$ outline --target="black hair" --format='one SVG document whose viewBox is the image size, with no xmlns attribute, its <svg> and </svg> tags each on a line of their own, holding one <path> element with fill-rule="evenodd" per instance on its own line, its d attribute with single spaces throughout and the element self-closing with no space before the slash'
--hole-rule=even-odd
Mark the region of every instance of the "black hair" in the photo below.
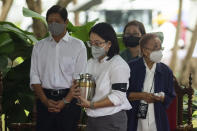
<svg viewBox="0 0 197 131">
<path fill-rule="evenodd" d="M 143 23 L 140 22 L 136 20 L 132 20 L 134 21 L 130 21 L 129 24 L 128 22 L 124 28 L 123 33 L 124 34 L 125 34 L 126 28 L 132 25 L 135 26 L 137 26 L 139 28 L 140 32 L 142 35 L 142 37 L 145 33 L 146 35 L 146 31 L 144 26 Z"/>
<path fill-rule="evenodd" d="M 116 34 L 113 28 L 110 24 L 103 22 L 104 23 L 99 23 L 92 27 L 89 33 L 89 37 L 91 33 L 95 33 L 96 34 L 106 41 L 106 42 L 110 41 L 111 42 L 111 46 L 107 54 L 108 58 L 109 56 L 108 60 L 112 58 L 114 55 L 119 54 L 119 48 L 118 41 L 116 35 Z"/>
<path fill-rule="evenodd" d="M 148 33 L 143 36 L 142 37 L 139 42 L 139 43 L 141 47 L 145 47 L 145 46 L 148 42 L 150 40 L 157 37 L 160 38 L 156 35 L 158 34 L 152 33 Z"/>
<path fill-rule="evenodd" d="M 64 21 L 68 20 L 67 19 L 68 13 L 66 9 L 67 8 L 62 7 L 58 5 L 56 5 L 52 6 L 52 7 L 48 9 L 46 16 L 46 20 L 48 21 L 48 18 L 50 14 L 57 13 L 61 16 Z"/>
</svg>

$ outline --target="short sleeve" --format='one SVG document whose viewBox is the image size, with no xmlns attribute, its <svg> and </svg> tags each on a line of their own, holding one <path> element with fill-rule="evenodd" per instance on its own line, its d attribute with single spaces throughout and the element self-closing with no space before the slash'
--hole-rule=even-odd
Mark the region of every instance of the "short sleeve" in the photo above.
<svg viewBox="0 0 197 131">
<path fill-rule="evenodd" d="M 112 69 L 110 73 L 111 78 L 111 82 L 112 84 L 119 83 L 128 83 L 130 75 L 130 71 L 129 67 L 125 65 L 120 65 L 122 66 L 118 66 Z"/>
</svg>

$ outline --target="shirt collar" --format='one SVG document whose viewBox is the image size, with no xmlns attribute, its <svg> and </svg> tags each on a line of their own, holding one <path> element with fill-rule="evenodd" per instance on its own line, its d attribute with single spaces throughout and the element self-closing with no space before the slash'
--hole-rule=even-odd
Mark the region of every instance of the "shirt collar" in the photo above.
<svg viewBox="0 0 197 131">
<path fill-rule="evenodd" d="M 103 63 L 107 62 L 107 59 L 110 57 L 106 56 L 99 62 L 99 60 L 98 59 L 94 59 L 93 57 L 93 60 L 99 63 Z"/>
<path fill-rule="evenodd" d="M 155 62 L 150 70 L 146 63 L 144 59 L 142 60 L 144 60 L 144 64 L 147 70 L 149 70 L 149 71 L 154 73 L 156 68 L 156 64 Z"/>
<path fill-rule="evenodd" d="M 68 32 L 66 32 L 66 33 L 62 39 L 66 42 L 68 42 L 69 38 L 69 36 L 70 36 Z"/>
<path fill-rule="evenodd" d="M 103 63 L 106 62 L 109 57 L 107 56 L 106 56 L 99 62 Z"/>
<path fill-rule="evenodd" d="M 66 33 L 62 39 L 63 40 L 66 42 L 68 42 L 69 38 L 69 36 L 70 36 L 68 32 L 66 32 Z M 54 40 L 50 32 L 49 36 L 49 40 L 52 41 Z"/>
</svg>

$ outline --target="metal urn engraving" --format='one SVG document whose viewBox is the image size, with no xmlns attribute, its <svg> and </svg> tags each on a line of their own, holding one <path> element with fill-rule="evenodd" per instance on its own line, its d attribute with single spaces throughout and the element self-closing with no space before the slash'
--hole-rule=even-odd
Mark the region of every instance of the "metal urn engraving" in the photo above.
<svg viewBox="0 0 197 131">
<path fill-rule="evenodd" d="M 86 100 L 91 101 L 95 93 L 95 89 L 96 87 L 94 79 L 91 74 L 85 73 L 87 74 L 80 74 L 80 79 L 77 80 L 77 82 L 79 85 L 80 90 L 81 92 L 81 96 L 86 99 Z"/>
</svg>

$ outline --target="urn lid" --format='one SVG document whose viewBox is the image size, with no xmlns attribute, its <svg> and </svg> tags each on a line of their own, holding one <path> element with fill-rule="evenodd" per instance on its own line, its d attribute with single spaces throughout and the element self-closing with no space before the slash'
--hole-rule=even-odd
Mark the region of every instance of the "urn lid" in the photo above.
<svg viewBox="0 0 197 131">
<path fill-rule="evenodd" d="M 80 77 L 80 79 L 85 79 L 83 78 L 87 79 L 91 79 L 92 75 L 88 73 L 84 73 L 86 74 L 81 74 Z"/>
</svg>

